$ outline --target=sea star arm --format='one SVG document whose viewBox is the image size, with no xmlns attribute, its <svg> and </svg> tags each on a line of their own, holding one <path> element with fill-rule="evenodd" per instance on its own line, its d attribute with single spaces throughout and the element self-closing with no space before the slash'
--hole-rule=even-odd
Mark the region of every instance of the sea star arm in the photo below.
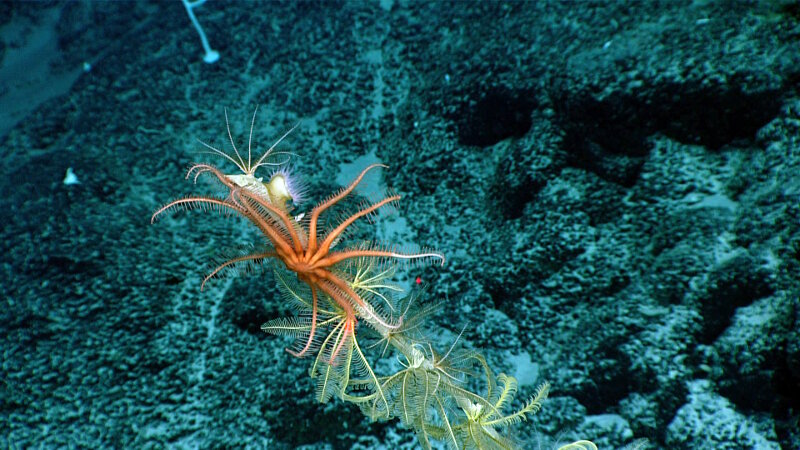
<svg viewBox="0 0 800 450">
<path fill-rule="evenodd" d="M 358 219 L 367 215 L 375 211 L 385 205 L 398 200 L 402 197 L 398 195 L 393 195 L 360 210 L 346 219 L 327 235 L 325 239 L 309 262 L 311 264 L 313 264 L 320 259 L 329 253 L 330 247 L 336 238 L 338 238 L 345 229 Z"/>
<path fill-rule="evenodd" d="M 218 266 L 210 273 L 205 277 L 201 284 L 201 291 L 203 290 L 206 283 L 224 269 L 236 264 L 249 261 L 254 261 L 262 259 L 279 257 L 275 251 L 269 251 L 253 254 L 245 255 L 228 260 Z"/>
<path fill-rule="evenodd" d="M 258 204 L 258 205 L 271 213 L 280 220 L 290 237 L 295 254 L 301 255 L 303 252 L 302 243 L 293 223 L 293 219 L 290 219 L 284 211 L 257 195 L 245 189 L 241 191 L 241 194 L 248 199 Z M 254 215 L 258 212 L 254 211 Z"/>
<path fill-rule="evenodd" d="M 435 252 L 413 253 L 396 252 L 387 250 L 371 249 L 355 249 L 331 253 L 326 257 L 319 259 L 314 266 L 319 267 L 327 267 L 348 259 L 364 257 L 391 258 L 404 260 L 425 259 L 438 259 L 443 266 L 446 258 L 441 253 Z"/>
<path fill-rule="evenodd" d="M 364 169 L 357 178 L 352 181 L 348 186 L 315 207 L 312 211 L 309 226 L 309 235 L 307 253 L 309 257 L 315 253 L 317 249 L 317 226 L 319 217 L 321 213 L 335 204 L 340 201 L 354 190 L 356 186 L 360 183 L 368 171 L 378 167 L 387 168 L 388 166 L 381 164 L 372 164 Z"/>
</svg>

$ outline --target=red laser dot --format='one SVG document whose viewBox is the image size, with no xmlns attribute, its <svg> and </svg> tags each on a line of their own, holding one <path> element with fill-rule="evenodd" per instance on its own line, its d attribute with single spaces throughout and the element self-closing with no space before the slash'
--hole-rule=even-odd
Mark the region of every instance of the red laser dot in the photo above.
<svg viewBox="0 0 800 450">
<path fill-rule="evenodd" d="M 422 280 L 420 276 L 417 276 L 415 280 L 415 283 L 418 285 L 422 283 Z"/>
</svg>

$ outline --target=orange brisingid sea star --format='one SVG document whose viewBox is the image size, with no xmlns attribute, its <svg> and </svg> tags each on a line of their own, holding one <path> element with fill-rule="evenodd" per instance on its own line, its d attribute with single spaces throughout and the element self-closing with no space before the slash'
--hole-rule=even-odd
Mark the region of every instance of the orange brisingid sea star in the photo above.
<svg viewBox="0 0 800 450">
<path fill-rule="evenodd" d="M 334 360 L 347 339 L 354 334 L 358 317 L 389 330 L 399 328 L 402 318 L 394 319 L 385 317 L 359 293 L 354 280 L 341 265 L 350 262 L 368 260 L 419 260 L 444 262 L 444 255 L 434 251 L 408 252 L 396 251 L 393 246 L 362 245 L 343 249 L 334 249 L 341 237 L 355 222 L 400 199 L 400 195 L 389 195 L 360 207 L 326 231 L 321 231 L 319 224 L 321 215 L 350 195 L 370 170 L 388 167 L 381 164 L 370 164 L 347 186 L 316 205 L 304 219 L 291 216 L 289 201 L 296 200 L 296 192 L 286 170 L 276 170 L 267 183 L 255 176 L 256 169 L 263 166 L 278 166 L 283 163 L 272 163 L 270 157 L 290 154 L 286 152 L 273 152 L 276 146 L 288 132 L 252 164 L 252 122 L 246 160 L 241 156 L 234 143 L 228 126 L 228 133 L 234 154 L 229 154 L 207 144 L 203 143 L 211 152 L 234 162 L 243 174 L 226 175 L 213 165 L 202 163 L 194 164 L 188 171 L 187 178 L 209 173 L 226 188 L 226 197 L 200 196 L 189 196 L 172 201 L 154 212 L 151 223 L 167 211 L 186 209 L 214 209 L 233 212 L 245 218 L 255 225 L 266 239 L 268 248 L 259 251 L 237 256 L 221 263 L 204 279 L 201 286 L 224 270 L 238 265 L 259 264 L 267 260 L 279 260 L 310 289 L 310 321 L 304 345 L 296 351 L 286 350 L 295 356 L 301 357 L 314 350 L 321 296 L 341 313 L 341 322 L 336 328 L 338 345 L 330 353 L 330 361 Z"/>
</svg>

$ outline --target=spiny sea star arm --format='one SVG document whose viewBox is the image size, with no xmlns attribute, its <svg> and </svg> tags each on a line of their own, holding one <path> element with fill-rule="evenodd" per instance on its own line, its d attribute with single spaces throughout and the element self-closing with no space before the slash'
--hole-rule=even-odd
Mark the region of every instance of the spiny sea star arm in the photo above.
<svg viewBox="0 0 800 450">
<path fill-rule="evenodd" d="M 410 253 L 398 252 L 386 250 L 370 249 L 355 249 L 331 253 L 327 257 L 319 259 L 315 264 L 315 267 L 327 267 L 348 259 L 364 257 L 389 258 L 405 260 L 426 259 L 438 259 L 441 265 L 445 263 L 445 258 L 443 254 L 436 252 Z"/>
<path fill-rule="evenodd" d="M 327 235 L 325 239 L 309 262 L 313 264 L 320 259 L 329 253 L 330 247 L 336 238 L 338 238 L 345 229 L 358 219 L 367 215 L 375 211 L 385 205 L 398 200 L 402 197 L 398 195 L 393 195 L 360 210 L 346 219 Z"/>
<path fill-rule="evenodd" d="M 290 237 L 296 254 L 302 254 L 303 250 L 301 241 L 294 226 L 293 220 L 282 210 L 259 196 L 245 189 L 240 192 L 241 194 L 248 199 L 256 203 L 280 219 Z M 258 213 L 253 209 L 254 214 Z"/>
<path fill-rule="evenodd" d="M 312 211 L 309 224 L 308 255 L 315 254 L 317 247 L 317 225 L 320 214 L 324 211 L 340 201 L 354 190 L 356 186 L 360 183 L 368 171 L 378 167 L 387 168 L 388 166 L 381 164 L 372 164 L 364 169 L 348 186 L 315 207 Z"/>
<path fill-rule="evenodd" d="M 231 180 L 215 167 L 211 165 L 203 163 L 195 163 L 188 170 L 185 178 L 188 179 L 194 174 L 193 181 L 196 183 L 199 176 L 203 173 L 207 172 L 212 174 L 223 184 L 232 190 L 237 187 Z"/>
<path fill-rule="evenodd" d="M 178 199 L 166 204 L 155 211 L 151 217 L 151 225 L 161 215 L 167 212 L 176 210 L 209 209 L 219 208 L 219 210 L 226 209 L 230 209 L 240 214 L 246 214 L 246 212 L 237 205 L 228 201 L 210 197 L 196 196 L 189 196 L 184 198 Z"/>
<path fill-rule="evenodd" d="M 277 253 L 272 251 L 253 254 L 245 255 L 231 259 L 218 266 L 210 273 L 205 277 L 201 284 L 201 291 L 203 290 L 206 283 L 224 269 L 231 266 L 242 262 L 253 261 L 262 259 L 279 257 Z"/>
<path fill-rule="evenodd" d="M 273 224 L 268 223 L 265 219 L 250 201 L 252 199 L 258 203 L 258 197 L 242 189 L 237 189 L 231 192 L 231 196 L 245 211 L 244 216 L 258 227 L 266 236 L 274 247 L 280 258 L 284 261 L 296 255 L 295 251 L 282 234 L 277 230 Z"/>
</svg>

